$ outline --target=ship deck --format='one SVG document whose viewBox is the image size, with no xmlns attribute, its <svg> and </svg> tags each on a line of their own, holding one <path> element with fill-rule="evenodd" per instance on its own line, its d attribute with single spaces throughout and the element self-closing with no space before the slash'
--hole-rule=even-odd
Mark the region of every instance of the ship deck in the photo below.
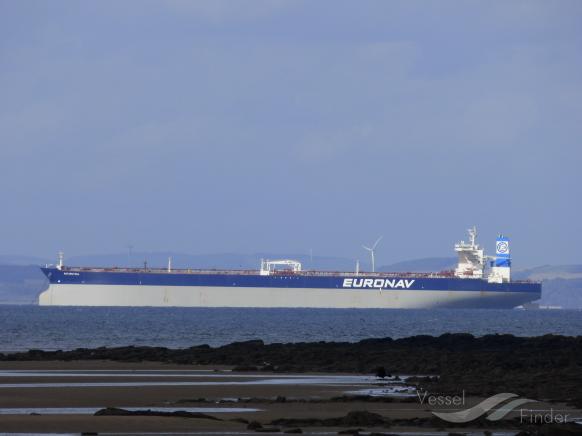
<svg viewBox="0 0 582 436">
<path fill-rule="evenodd" d="M 189 269 L 145 268 L 102 267 L 74 267 L 64 266 L 61 271 L 70 272 L 90 272 L 131 273 L 166 274 L 202 274 L 206 275 L 210 274 L 223 275 L 261 275 L 261 271 L 255 269 L 251 270 L 245 269 L 238 270 L 234 269 Z M 270 273 L 269 275 L 275 276 L 280 275 L 288 276 L 329 277 L 351 277 L 356 274 L 363 277 L 397 277 L 426 278 L 449 278 L 454 277 L 454 271 L 447 271 L 436 273 L 431 272 L 427 273 L 415 272 L 353 272 L 305 270 L 297 272 L 292 270 L 282 269 Z"/>
<path fill-rule="evenodd" d="M 252 269 L 254 270 L 244 269 L 239 270 L 233 269 L 195 269 L 189 268 L 185 269 L 149 268 L 99 267 L 79 267 L 63 266 L 61 270 L 65 272 L 72 272 L 116 273 L 147 274 L 180 274 L 203 275 L 241 275 L 256 276 L 261 275 L 261 270 Z M 269 276 L 292 276 L 315 277 L 352 277 L 356 275 L 360 277 L 387 278 L 455 278 L 454 271 L 428 272 L 381 272 L 327 271 L 308 270 L 298 271 L 294 271 L 286 269 L 270 272 Z M 531 283 L 534 281 L 528 280 L 511 280 L 515 282 Z M 474 279 L 487 279 L 480 277 L 474 277 Z"/>
</svg>

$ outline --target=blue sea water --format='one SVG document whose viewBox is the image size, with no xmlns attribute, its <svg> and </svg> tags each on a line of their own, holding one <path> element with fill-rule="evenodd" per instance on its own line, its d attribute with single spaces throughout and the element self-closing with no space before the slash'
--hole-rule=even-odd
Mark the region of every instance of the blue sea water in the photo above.
<svg viewBox="0 0 582 436">
<path fill-rule="evenodd" d="M 0 306 L 0 352 L 27 350 L 33 348 L 47 350 L 140 345 L 180 348 L 203 344 L 216 346 L 238 341 L 261 339 L 266 342 L 346 341 L 353 342 L 372 337 L 389 337 L 396 338 L 422 334 L 437 335 L 449 332 L 467 332 L 477 336 L 495 333 L 506 333 L 522 336 L 533 336 L 552 334 L 575 336 L 582 335 L 582 311 L 568 310 L 538 310 L 531 311 L 509 310 L 386 310 L 278 309 L 176 308 L 100 308 L 17 306 Z"/>
</svg>

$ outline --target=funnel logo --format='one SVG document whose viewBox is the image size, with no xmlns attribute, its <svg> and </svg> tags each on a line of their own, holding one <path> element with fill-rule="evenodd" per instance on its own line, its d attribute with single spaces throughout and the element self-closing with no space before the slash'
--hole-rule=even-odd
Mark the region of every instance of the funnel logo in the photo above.
<svg viewBox="0 0 582 436">
<path fill-rule="evenodd" d="M 497 243 L 496 248 L 498 254 L 503 254 L 508 253 L 509 249 L 508 243 L 505 241 L 501 241 Z"/>
<path fill-rule="evenodd" d="M 507 393 L 500 393 L 488 398 L 471 408 L 455 412 L 431 412 L 436 416 L 448 422 L 455 423 L 466 423 L 474 420 L 488 413 L 486 419 L 490 421 L 498 421 L 505 417 L 505 416 L 524 404 L 537 401 L 525 398 L 517 398 L 517 394 Z M 511 399 L 511 401 L 505 402 Z"/>
</svg>

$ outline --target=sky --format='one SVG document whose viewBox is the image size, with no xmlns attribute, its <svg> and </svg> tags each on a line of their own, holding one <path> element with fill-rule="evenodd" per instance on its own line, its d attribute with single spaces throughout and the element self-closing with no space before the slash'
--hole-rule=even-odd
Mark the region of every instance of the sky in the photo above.
<svg viewBox="0 0 582 436">
<path fill-rule="evenodd" d="M 377 250 L 377 265 L 424 257 L 454 255 L 453 243 L 466 238 L 466 228 L 477 225 L 480 242 L 491 252 L 498 232 L 511 237 L 514 266 L 582 263 L 582 5 L 582 1 L 365 1 L 239 0 L 235 1 L 135 0 L 93 2 L 0 0 L 0 254 L 52 257 L 61 249 L 69 256 L 128 251 L 168 251 L 188 253 L 298 253 L 368 259 L 361 246 L 384 236 Z"/>
</svg>

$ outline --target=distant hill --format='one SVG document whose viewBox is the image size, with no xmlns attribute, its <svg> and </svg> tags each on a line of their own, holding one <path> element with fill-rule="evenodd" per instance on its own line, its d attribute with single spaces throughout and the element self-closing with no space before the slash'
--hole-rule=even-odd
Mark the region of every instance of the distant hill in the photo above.
<svg viewBox="0 0 582 436">
<path fill-rule="evenodd" d="M 54 262 L 54 260 L 49 260 L 44 258 L 28 256 L 20 256 L 4 255 L 0 255 L 0 265 L 41 265 L 49 263 Z"/>
<path fill-rule="evenodd" d="M 539 267 L 521 270 L 513 273 L 513 278 L 542 281 L 542 297 L 539 301 L 539 305 L 552 306 L 560 306 L 564 308 L 577 308 L 582 309 L 582 265 L 545 265 Z"/>
<path fill-rule="evenodd" d="M 543 266 L 517 271 L 513 274 L 516 279 L 544 280 L 559 279 L 582 279 L 582 265 L 545 265 Z"/>
<path fill-rule="evenodd" d="M 548 306 L 559 306 L 563 308 L 573 308 L 582 309 L 582 279 L 564 279 L 559 278 L 555 279 L 551 279 L 543 280 L 542 289 L 542 298 L 537 302 L 541 305 Z"/>
<path fill-rule="evenodd" d="M 37 300 L 38 294 L 48 287 L 48 281 L 37 266 L 33 265 L 0 265 L 0 304 L 36 304 Z"/>
</svg>

